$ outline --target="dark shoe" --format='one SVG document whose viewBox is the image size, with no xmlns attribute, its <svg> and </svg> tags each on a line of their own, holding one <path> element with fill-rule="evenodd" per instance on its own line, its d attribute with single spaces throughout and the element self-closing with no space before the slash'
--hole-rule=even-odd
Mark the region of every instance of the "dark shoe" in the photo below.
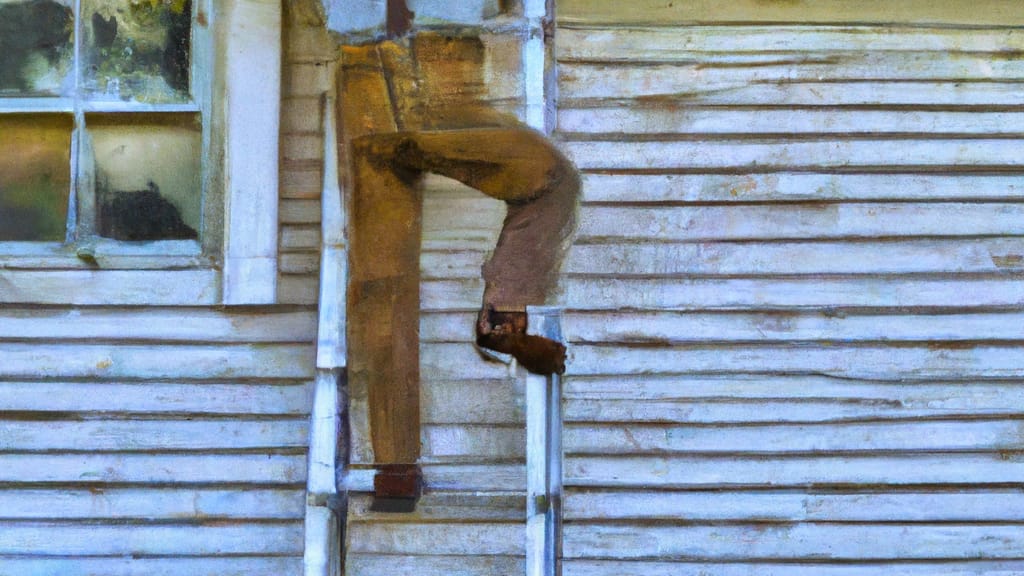
<svg viewBox="0 0 1024 576">
<path fill-rule="evenodd" d="M 544 337 L 526 334 L 527 326 L 527 314 L 523 312 L 499 312 L 489 308 L 482 311 L 477 326 L 477 344 L 484 348 L 511 355 L 527 370 L 540 375 L 563 374 L 565 370 L 566 348 L 560 343 Z"/>
</svg>

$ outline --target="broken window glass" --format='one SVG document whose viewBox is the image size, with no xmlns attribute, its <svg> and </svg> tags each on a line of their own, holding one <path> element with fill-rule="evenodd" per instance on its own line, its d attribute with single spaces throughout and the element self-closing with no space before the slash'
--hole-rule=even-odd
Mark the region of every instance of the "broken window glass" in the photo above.
<svg viewBox="0 0 1024 576">
<path fill-rule="evenodd" d="M 73 20 L 71 0 L 0 0 L 0 97 L 49 96 L 58 94 L 69 75 L 73 53 Z"/>
<path fill-rule="evenodd" d="M 154 103 L 179 102 L 188 100 L 190 88 L 191 30 L 192 0 L 82 0 L 82 13 L 85 41 L 85 64 L 83 78 L 84 87 L 93 99 L 126 100 Z"/>
<path fill-rule="evenodd" d="M 70 181 L 70 148 L 72 121 L 70 115 L 54 115 L 42 118 L 24 115 L 5 115 L 0 118 L 0 241 L 65 241 Z"/>
<path fill-rule="evenodd" d="M 96 228 L 100 236 L 119 240 L 136 241 L 183 239 L 196 239 L 201 226 L 201 132 L 197 117 L 190 114 L 148 115 L 123 114 L 87 117 L 94 161 L 97 220 Z"/>
</svg>

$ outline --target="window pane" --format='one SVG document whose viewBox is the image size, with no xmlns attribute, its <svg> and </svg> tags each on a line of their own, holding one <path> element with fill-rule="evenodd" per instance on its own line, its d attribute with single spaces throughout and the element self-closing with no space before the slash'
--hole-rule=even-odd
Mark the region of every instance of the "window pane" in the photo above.
<svg viewBox="0 0 1024 576">
<path fill-rule="evenodd" d="M 70 1 L 44 0 L 0 0 L 0 97 L 54 95 L 61 91 L 62 84 L 70 69 L 73 52 L 72 39 L 73 19 Z"/>
<path fill-rule="evenodd" d="M 72 122 L 70 116 L 36 116 L 0 115 L 0 241 L 64 241 L 65 237 L 70 181 L 70 149 Z"/>
<path fill-rule="evenodd" d="M 201 226 L 201 173 L 200 166 L 201 132 L 198 126 L 198 118 L 192 115 L 104 115 L 99 117 L 87 117 L 94 155 L 96 180 L 97 230 L 100 236 L 121 240 L 138 241 L 169 239 L 196 239 Z"/>
<path fill-rule="evenodd" d="M 84 88 L 94 99 L 109 100 L 129 100 L 158 103 L 188 101 L 189 87 L 191 31 L 191 0 L 82 0 L 82 8 L 85 42 Z"/>
</svg>

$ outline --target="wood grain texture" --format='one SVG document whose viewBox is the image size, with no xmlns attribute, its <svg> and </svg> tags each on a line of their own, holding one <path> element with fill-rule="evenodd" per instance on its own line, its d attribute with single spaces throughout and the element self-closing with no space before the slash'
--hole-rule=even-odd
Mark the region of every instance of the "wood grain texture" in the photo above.
<svg viewBox="0 0 1024 576">
<path fill-rule="evenodd" d="M 565 486 L 617 488 L 707 488 L 786 487 L 806 489 L 815 486 L 847 487 L 857 485 L 878 489 L 918 485 L 943 485 L 966 486 L 1002 485 L 1019 483 L 1024 475 L 1024 462 L 1018 454 L 1006 453 L 922 454 L 918 453 L 837 456 L 833 455 L 813 456 L 806 455 L 783 457 L 722 455 L 682 456 L 586 456 L 565 458 Z"/>
<path fill-rule="evenodd" d="M 667 576 L 692 573 L 713 576 L 774 576 L 781 574 L 796 576 L 972 576 L 979 574 L 998 576 L 1014 576 L 1024 569 L 1024 564 L 1019 561 L 957 561 L 900 563 L 890 562 L 865 563 L 861 562 L 824 563 L 820 560 L 815 561 L 758 563 L 754 562 L 718 562 L 710 563 L 679 561 L 594 560 L 568 560 L 562 563 L 564 576 Z"/>
<path fill-rule="evenodd" d="M 884 494 L 867 492 L 829 493 L 806 491 L 729 491 L 725 492 L 645 491 L 640 490 L 610 491 L 572 490 L 566 494 L 564 502 L 565 513 L 577 522 L 632 522 L 655 521 L 683 523 L 721 521 L 779 523 L 816 521 L 829 522 L 886 522 L 895 520 L 905 522 L 1021 522 L 1021 508 L 1015 504 L 1022 497 L 1018 491 L 977 489 L 970 491 L 914 491 Z"/>
<path fill-rule="evenodd" d="M 97 453 L 85 454 L 26 454 L 8 453 L 0 455 L 0 483 L 60 483 L 64 485 L 117 483 L 122 484 L 209 484 L 216 483 L 239 484 L 282 484 L 293 485 L 305 482 L 306 460 L 305 455 L 279 454 L 150 454 Z"/>
<path fill-rule="evenodd" d="M 304 513 L 304 493 L 300 490 L 266 489 L 191 489 L 184 487 L 170 488 L 111 488 L 90 490 L 63 488 L 8 488 L 0 490 L 0 516 L 5 520 L 41 520 L 59 518 L 66 520 L 109 520 L 113 519 L 136 520 L 273 519 L 301 519 Z"/>
<path fill-rule="evenodd" d="M 207 382 L 193 384 L 153 381 L 138 383 L 112 382 L 38 382 L 0 381 L 0 412 L 131 413 L 162 414 L 166 413 L 189 414 L 242 414 L 246 415 L 277 414 L 303 415 L 310 413 L 312 388 L 309 382 L 290 381 L 268 384 L 257 384 L 250 382 L 219 383 Z"/>
<path fill-rule="evenodd" d="M 910 526 L 882 524 L 850 525 L 799 523 L 792 525 L 670 526 L 645 527 L 639 534 L 632 526 L 591 526 L 573 523 L 565 526 L 562 549 L 567 558 L 605 557 L 611 554 L 627 558 L 659 558 L 731 560 L 782 560 L 813 556 L 819 559 L 911 560 L 942 559 L 1016 559 L 1020 551 L 1022 534 L 1018 524 L 959 525 L 955 524 L 921 524 Z"/>
<path fill-rule="evenodd" d="M 938 4 L 924 0 L 910 0 L 894 5 L 883 0 L 858 0 L 854 2 L 839 0 L 806 0 L 766 3 L 755 0 L 744 0 L 724 4 L 711 0 L 680 3 L 655 0 L 644 0 L 626 5 L 614 0 L 564 0 L 559 6 L 558 16 L 560 25 L 578 22 L 609 25 L 640 24 L 680 25 L 698 22 L 781 22 L 826 23 L 857 22 L 958 24 L 967 25 L 1010 25 L 1021 22 L 1022 16 L 1016 3 L 1011 0 L 987 0 L 971 3 L 960 0 Z"/>
<path fill-rule="evenodd" d="M 209 557 L 135 558 L 71 556 L 65 557 L 26 557 L 0 556 L 0 568 L 11 574 L 60 574 L 64 576 L 135 576 L 139 574 L 150 576 L 275 576 L 283 574 L 296 574 L 302 572 L 302 555 L 274 556 L 256 556 Z"/>
<path fill-rule="evenodd" d="M 121 556 L 126 555 L 203 555 L 210 556 L 240 554 L 296 555 L 302 552 L 302 524 L 298 522 L 270 522 L 256 525 L 138 525 L 66 525 L 51 523 L 21 523 L 8 525 L 0 534 L 0 555 L 32 554 L 62 556 L 87 555 Z"/>
<path fill-rule="evenodd" d="M 565 391 L 565 573 L 580 576 L 699 573 L 731 576 L 1015 573 L 1023 545 L 1016 540 L 1020 519 L 1008 507 L 1020 475 L 1018 342 L 1014 280 L 1018 269 L 1015 215 L 1018 199 L 1020 32 L 1015 26 L 957 27 L 956 20 L 977 24 L 1001 8 L 904 3 L 897 7 L 872 3 L 633 3 L 573 0 L 559 5 L 559 130 L 564 149 L 584 171 L 584 202 L 578 239 L 565 264 L 561 290 L 570 355 Z M 466 252 L 448 279 L 432 279 L 424 289 L 427 309 L 441 298 L 469 297 L 473 255 Z M 434 341 L 454 341 L 455 316 L 437 310 L 423 326 Z"/>
</svg>

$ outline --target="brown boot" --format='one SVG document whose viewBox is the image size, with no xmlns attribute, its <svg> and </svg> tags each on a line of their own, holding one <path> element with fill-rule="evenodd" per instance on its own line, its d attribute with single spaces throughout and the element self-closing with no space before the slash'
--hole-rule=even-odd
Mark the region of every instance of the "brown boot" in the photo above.
<svg viewBox="0 0 1024 576">
<path fill-rule="evenodd" d="M 542 375 L 563 374 L 565 370 L 566 347 L 560 343 L 544 337 L 526 334 L 527 326 L 527 312 L 499 312 L 488 306 L 481 313 L 477 325 L 477 337 L 476 341 L 479 346 L 514 356 L 528 371 Z"/>
</svg>

